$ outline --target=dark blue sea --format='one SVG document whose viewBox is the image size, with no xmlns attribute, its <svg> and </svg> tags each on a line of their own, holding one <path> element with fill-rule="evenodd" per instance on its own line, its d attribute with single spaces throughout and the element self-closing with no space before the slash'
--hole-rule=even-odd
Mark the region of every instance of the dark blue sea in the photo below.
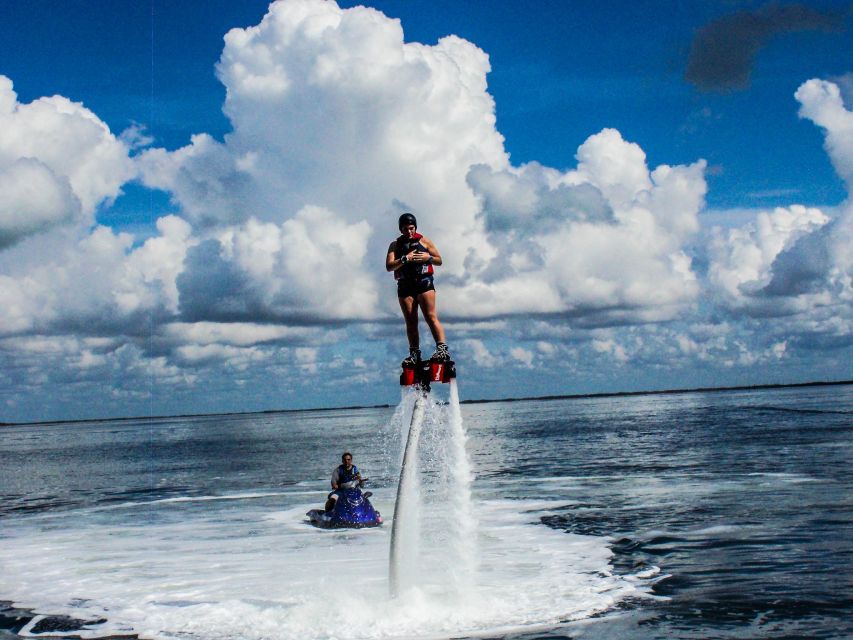
<svg viewBox="0 0 853 640">
<path fill-rule="evenodd" d="M 417 560 L 404 593 L 393 599 L 388 592 L 388 552 L 398 477 L 412 400 L 404 395 L 399 407 L 9 426 L 0 428 L 0 638 L 131 636 L 156 639 L 397 638 L 667 638 L 853 638 L 853 385 L 738 391 L 463 404 L 461 432 L 446 395 L 431 403 L 421 441 L 418 537 L 410 551 Z M 377 529 L 328 531 L 311 527 L 304 514 L 324 501 L 330 476 L 344 449 L 352 452 L 386 521 Z"/>
</svg>

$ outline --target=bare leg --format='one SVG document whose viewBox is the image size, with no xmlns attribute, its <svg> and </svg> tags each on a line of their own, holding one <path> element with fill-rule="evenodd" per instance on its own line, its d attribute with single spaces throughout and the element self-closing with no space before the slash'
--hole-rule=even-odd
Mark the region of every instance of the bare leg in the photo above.
<svg viewBox="0 0 853 640">
<path fill-rule="evenodd" d="M 328 498 L 324 506 L 324 510 L 328 512 L 329 511 L 330 511 L 334 508 L 336 501 L 334 498 Z"/>
<path fill-rule="evenodd" d="M 437 316 L 435 291 L 431 290 L 418 295 L 417 302 L 436 342 L 446 342 L 444 330 Z"/>
<path fill-rule="evenodd" d="M 409 347 L 415 349 L 419 348 L 418 310 L 418 308 L 413 297 L 398 298 L 405 321 Z"/>
</svg>

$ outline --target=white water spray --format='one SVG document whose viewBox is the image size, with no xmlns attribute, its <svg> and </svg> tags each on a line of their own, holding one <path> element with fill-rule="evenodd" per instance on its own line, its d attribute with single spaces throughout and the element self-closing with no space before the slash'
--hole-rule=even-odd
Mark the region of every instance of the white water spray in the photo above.
<svg viewBox="0 0 853 640">
<path fill-rule="evenodd" d="M 418 468 L 418 445 L 426 411 L 427 397 L 418 390 L 406 442 L 395 504 L 390 547 L 389 580 L 392 597 L 397 597 L 405 587 L 411 586 L 416 576 L 420 537 L 420 498 Z"/>
<path fill-rule="evenodd" d="M 474 586 L 478 562 L 478 523 L 472 498 L 472 485 L 474 477 L 466 448 L 467 439 L 462 418 L 456 381 L 452 380 L 450 384 L 450 394 L 448 407 L 450 432 L 448 469 L 450 482 L 450 494 L 452 509 L 452 521 L 455 531 L 451 538 L 451 547 L 456 568 L 452 576 L 457 589 L 461 594 L 470 591 Z"/>
<path fill-rule="evenodd" d="M 418 390 L 407 436 L 396 500 L 392 531 L 389 570 L 390 591 L 393 598 L 417 585 L 427 563 L 433 570 L 438 566 L 444 567 L 442 583 L 460 595 L 470 593 L 474 586 L 478 563 L 477 542 L 477 520 L 474 514 L 471 487 L 473 476 L 465 445 L 467 440 L 462 419 L 457 388 L 455 380 L 450 383 L 449 405 L 443 407 Z M 421 558 L 422 538 L 431 534 L 441 539 L 442 558 Z M 436 489 L 423 493 L 421 479 L 429 465 L 442 490 Z M 437 532 L 424 524 L 421 517 L 424 512 L 430 513 L 430 524 L 439 526 Z M 436 504 L 425 504 L 426 494 L 434 498 Z M 423 431 L 431 432 L 421 438 Z"/>
</svg>

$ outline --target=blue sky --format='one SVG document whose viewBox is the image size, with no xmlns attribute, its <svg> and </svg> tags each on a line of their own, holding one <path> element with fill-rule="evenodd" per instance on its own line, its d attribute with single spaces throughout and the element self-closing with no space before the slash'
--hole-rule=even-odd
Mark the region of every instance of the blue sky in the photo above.
<svg viewBox="0 0 853 640">
<path fill-rule="evenodd" d="M 273 12 L 267 2 L 119 2 L 6 2 L 0 10 L 0 70 L 14 104 L 0 139 L 0 189 L 9 205 L 0 210 L 0 298 L 9 311 L 0 329 L 0 361 L 5 365 L 0 421 L 364 404 L 395 401 L 394 368 L 406 349 L 392 291 L 381 263 L 398 207 L 417 210 L 424 230 L 451 260 L 438 275 L 439 302 L 464 379 L 463 396 L 474 398 L 850 378 L 851 335 L 849 233 L 851 62 L 851 4 L 731 2 L 631 3 L 387 1 L 352 10 L 357 3 L 306 2 Z M 258 26 L 242 38 L 222 42 L 227 31 Z M 326 36 L 311 29 L 312 20 L 326 21 Z"/>
<path fill-rule="evenodd" d="M 723 17 L 760 10 L 764 2 L 571 3 L 559 0 L 537 2 L 534 9 L 517 2 L 407 1 L 374 2 L 370 5 L 402 21 L 407 41 L 431 44 L 451 33 L 472 41 L 490 55 L 489 92 L 495 97 L 499 128 L 515 163 L 534 161 L 560 168 L 572 165 L 575 148 L 592 132 L 612 126 L 643 147 L 652 164 L 690 162 L 699 156 L 722 168 L 712 179 L 707 203 L 712 207 L 785 205 L 794 193 L 804 204 L 836 203 L 846 195 L 811 125 L 797 118 L 793 93 L 805 77 L 835 78 L 848 74 L 853 52 L 849 29 L 850 2 L 816 2 L 800 5 L 839 18 L 837 28 L 781 32 L 769 38 L 754 57 L 749 86 L 741 90 L 701 91 L 684 79 L 695 31 Z M 185 145 L 190 134 L 205 131 L 220 139 L 231 127 L 221 108 L 225 93 L 213 70 L 222 49 L 222 37 L 230 28 L 256 25 L 266 12 L 268 2 L 78 2 L 7 3 L 4 7 L 2 68 L 23 101 L 57 93 L 83 102 L 117 132 L 134 122 L 143 124 L 158 144 L 170 149 Z M 803 164 L 809 167 L 809 181 L 803 180 Z"/>
</svg>

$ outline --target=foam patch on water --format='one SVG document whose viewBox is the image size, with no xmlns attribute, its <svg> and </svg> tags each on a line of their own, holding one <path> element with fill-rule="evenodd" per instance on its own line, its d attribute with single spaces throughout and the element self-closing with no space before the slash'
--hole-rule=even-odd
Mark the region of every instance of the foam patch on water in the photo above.
<svg viewBox="0 0 853 640">
<path fill-rule="evenodd" d="M 625 597 L 645 592 L 643 579 L 611 574 L 607 538 L 569 534 L 538 524 L 539 514 L 558 505 L 552 503 L 498 500 L 477 503 L 478 531 L 478 568 L 473 585 L 459 592 L 443 558 L 448 554 L 440 534 L 422 539 L 423 570 L 418 583 L 395 600 L 389 597 L 387 572 L 390 526 L 364 530 L 319 530 L 306 524 L 305 512 L 315 504 L 292 504 L 278 511 L 254 501 L 207 501 L 204 511 L 180 501 L 122 509 L 104 525 L 103 515 L 69 512 L 8 522 L 0 550 L 0 596 L 41 613 L 107 621 L 75 633 L 87 637 L 134 633 L 147 638 L 255 639 L 277 637 L 318 638 L 423 638 L 504 633 L 517 628 L 553 626 L 606 610 Z M 390 519 L 393 497 L 391 489 L 378 489 L 372 502 Z"/>
<path fill-rule="evenodd" d="M 557 503 L 540 479 L 538 500 L 509 500 L 492 486 L 492 499 L 473 497 L 474 479 L 455 383 L 451 383 L 449 403 L 442 403 L 405 389 L 380 446 L 391 467 L 399 467 L 406 441 L 414 447 L 406 465 L 413 477 L 398 490 L 412 508 L 400 510 L 398 522 L 391 522 L 396 487 L 374 487 L 373 503 L 385 517 L 384 528 L 360 530 L 321 530 L 309 525 L 304 512 L 318 504 L 305 504 L 308 485 L 300 483 L 284 491 L 205 496 L 176 496 L 145 502 L 127 502 L 108 512 L 98 508 L 30 517 L 12 522 L 0 553 L 0 596 L 13 599 L 18 606 L 95 622 L 76 634 L 90 637 L 135 633 L 146 638 L 386 638 L 437 638 L 504 634 L 522 630 L 547 629 L 609 609 L 627 596 L 645 594 L 657 573 L 655 568 L 631 577 L 611 573 L 609 539 L 562 532 L 541 524 L 541 517 L 565 505 L 565 496 Z M 389 595 L 389 552 L 392 525 L 404 550 L 390 566 L 406 570 L 393 572 L 396 598 Z M 412 440 L 409 427 L 419 425 Z"/>
</svg>

